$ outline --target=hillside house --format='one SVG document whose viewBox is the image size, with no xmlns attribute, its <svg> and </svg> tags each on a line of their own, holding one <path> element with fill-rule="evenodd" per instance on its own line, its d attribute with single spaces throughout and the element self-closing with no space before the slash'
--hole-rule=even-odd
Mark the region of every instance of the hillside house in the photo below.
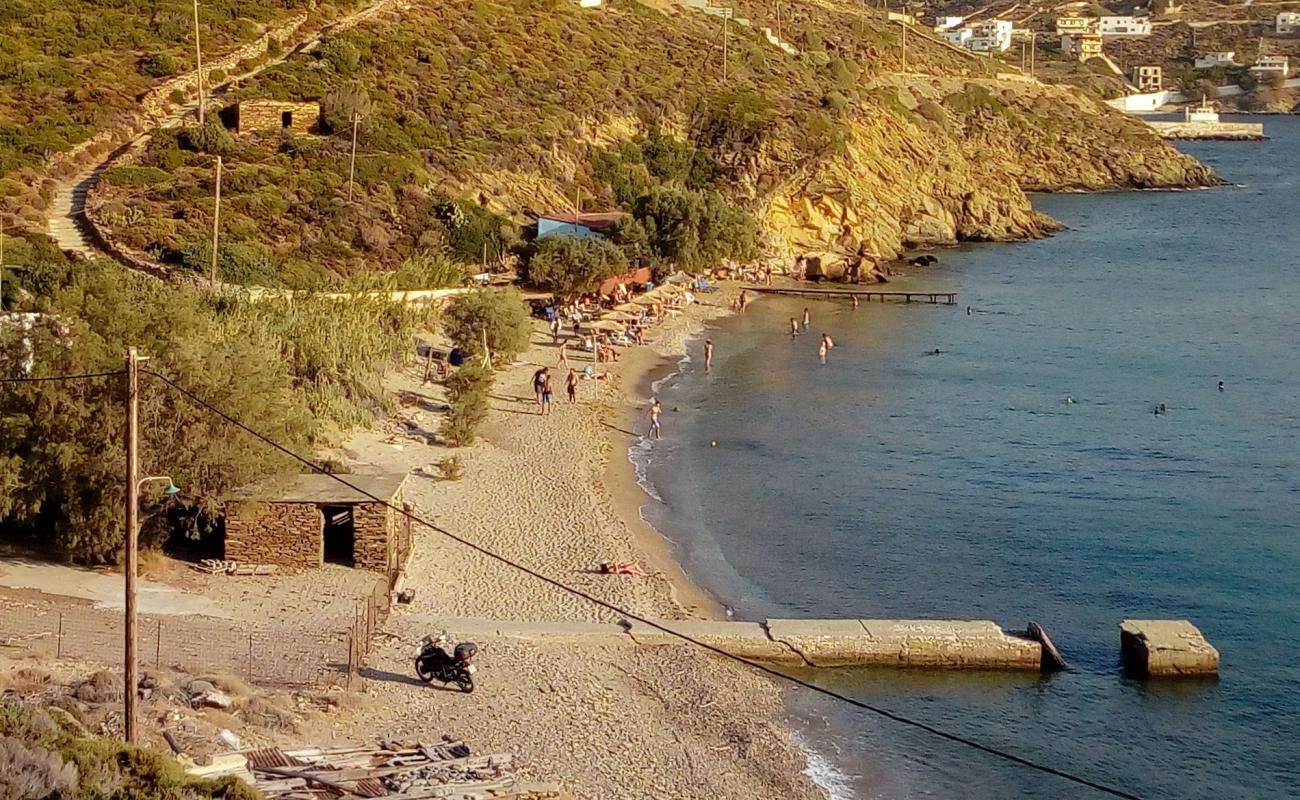
<svg viewBox="0 0 1300 800">
<path fill-rule="evenodd" d="M 537 238 L 548 236 L 568 236 L 578 238 L 600 237 L 605 238 L 609 236 L 617 223 L 631 215 L 622 211 L 608 211 L 604 212 L 587 212 L 575 214 L 551 213 L 540 215 L 537 221 Z"/>
<path fill-rule="evenodd" d="M 1134 86 L 1141 92 L 1152 92 L 1161 91 L 1163 84 L 1162 66 L 1135 66 L 1131 71 L 1131 79 Z"/>
<path fill-rule="evenodd" d="M 250 565 L 273 565 L 294 569 L 315 569 L 328 562 L 383 573 L 393 577 L 408 558 L 411 545 L 411 524 L 396 508 L 402 508 L 405 474 L 339 476 L 357 488 L 345 485 L 329 475 L 309 474 L 241 490 L 225 507 L 225 558 Z"/>
<path fill-rule="evenodd" d="M 1099 34 L 1086 33 L 1062 36 L 1061 43 L 1062 53 L 1083 62 L 1093 58 L 1101 57 L 1103 41 Z"/>
<path fill-rule="evenodd" d="M 1288 34 L 1300 32 L 1300 12 L 1282 12 L 1277 15 L 1276 20 L 1276 32 L 1280 34 Z"/>
<path fill-rule="evenodd" d="M 972 36 L 966 46 L 970 49 L 977 52 L 1004 52 L 1010 48 L 1015 27 L 1011 21 L 999 19 L 991 19 L 980 23 L 972 28 Z"/>
<path fill-rule="evenodd" d="M 1096 26 L 1096 19 L 1087 17 L 1073 16 L 1059 17 L 1055 19 L 1055 30 L 1058 35 L 1073 34 L 1079 34 L 1093 32 Z"/>
<path fill-rule="evenodd" d="M 935 22 L 934 29 L 937 34 L 961 26 L 966 18 L 959 16 L 944 16 L 942 17 L 937 17 Z"/>
<path fill-rule="evenodd" d="M 1196 58 L 1193 66 L 1197 69 L 1210 69 L 1235 66 L 1235 51 L 1220 51 L 1216 52 L 1207 53 Z"/>
<path fill-rule="evenodd" d="M 1272 55 L 1261 55 L 1249 69 L 1261 78 L 1265 79 L 1279 75 L 1284 78 L 1289 75 L 1289 60 L 1288 56 Z"/>
<path fill-rule="evenodd" d="M 277 130 L 305 134 L 317 127 L 320 120 L 320 107 L 318 102 L 301 102 L 266 100 L 242 100 L 236 106 L 236 131 L 243 134 L 252 131 Z"/>
<path fill-rule="evenodd" d="M 1104 37 L 1139 36 L 1149 36 L 1152 31 L 1152 25 L 1148 17 L 1120 16 L 1103 16 L 1098 19 L 1097 33 Z"/>
<path fill-rule="evenodd" d="M 951 44 L 960 47 L 966 47 L 973 35 L 973 31 L 968 27 L 964 27 L 956 29 L 943 31 L 939 34 Z"/>
</svg>

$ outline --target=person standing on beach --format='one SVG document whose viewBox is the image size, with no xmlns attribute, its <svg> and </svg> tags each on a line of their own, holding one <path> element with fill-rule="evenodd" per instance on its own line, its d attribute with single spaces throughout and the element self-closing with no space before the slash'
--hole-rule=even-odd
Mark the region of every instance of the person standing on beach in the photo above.
<svg viewBox="0 0 1300 800">
<path fill-rule="evenodd" d="M 802 326 L 804 330 L 808 329 L 810 325 L 810 312 L 809 308 L 805 307 L 803 311 Z"/>
<path fill-rule="evenodd" d="M 533 380 L 533 387 L 538 408 L 539 414 L 543 413 L 543 392 L 549 372 L 549 368 L 543 367 L 534 373 Z"/>
<path fill-rule="evenodd" d="M 542 393 L 542 415 L 549 415 L 552 408 L 553 394 L 552 379 L 548 369 L 543 376 Z"/>
<path fill-rule="evenodd" d="M 661 438 L 661 425 L 660 420 L 662 413 L 662 407 L 659 401 L 655 397 L 652 401 L 649 412 L 650 423 L 648 437 L 653 440 L 657 440 Z"/>
<path fill-rule="evenodd" d="M 567 340 L 559 345 L 557 366 L 568 366 L 567 349 L 568 342 Z"/>
<path fill-rule="evenodd" d="M 707 372 L 711 371 L 711 367 L 713 355 L 713 344 L 710 339 L 706 339 L 704 346 L 704 356 L 706 371 Z"/>
<path fill-rule="evenodd" d="M 559 338 L 562 325 L 561 320 L 558 313 L 550 320 L 550 329 L 553 339 L 553 344 L 559 344 Z"/>
<path fill-rule="evenodd" d="M 745 290 L 742 290 L 739 295 L 737 303 L 738 303 L 738 308 L 741 313 L 745 312 L 748 300 Z"/>
<path fill-rule="evenodd" d="M 568 400 L 571 404 L 576 402 L 577 387 L 579 379 L 575 369 L 570 368 L 566 379 L 566 388 Z"/>
</svg>

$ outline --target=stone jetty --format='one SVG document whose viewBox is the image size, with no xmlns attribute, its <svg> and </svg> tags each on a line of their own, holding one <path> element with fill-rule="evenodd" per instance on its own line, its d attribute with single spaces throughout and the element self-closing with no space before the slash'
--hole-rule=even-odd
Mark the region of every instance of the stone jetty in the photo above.
<svg viewBox="0 0 1300 800">
<path fill-rule="evenodd" d="M 1121 624 L 1121 652 L 1125 666 L 1135 672 L 1150 676 L 1195 676 L 1217 674 L 1220 654 L 1205 638 L 1199 629 L 1187 620 L 1124 620 Z"/>
<path fill-rule="evenodd" d="M 657 625 L 738 657 L 775 664 L 820 667 L 858 666 L 1038 670 L 1043 667 L 1043 645 L 1033 637 L 1006 632 L 994 622 L 978 620 L 885 620 L 852 618 L 835 620 L 771 619 L 762 622 L 683 620 L 654 620 Z M 590 641 L 595 637 L 628 638 L 640 645 L 680 644 L 681 639 L 656 627 L 633 621 L 618 623 L 533 623 L 460 618 L 430 620 L 430 630 L 450 630 L 459 638 L 491 639 L 496 637 Z"/>
</svg>

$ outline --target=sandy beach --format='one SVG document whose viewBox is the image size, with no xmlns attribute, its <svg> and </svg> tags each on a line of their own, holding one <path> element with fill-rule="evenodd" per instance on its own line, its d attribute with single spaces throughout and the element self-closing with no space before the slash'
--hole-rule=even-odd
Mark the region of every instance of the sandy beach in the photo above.
<svg viewBox="0 0 1300 800">
<path fill-rule="evenodd" d="M 513 750 L 524 758 L 536 778 L 561 781 L 579 798 L 814 798 L 826 795 L 803 774 L 806 760 L 787 729 L 779 687 L 742 666 L 698 653 L 686 646 L 637 647 L 629 642 L 503 639 L 483 642 L 478 689 L 472 696 L 429 689 L 411 678 L 411 644 L 448 616 L 529 621 L 616 621 L 617 615 L 497 563 L 427 529 L 419 530 L 405 585 L 416 590 L 415 603 L 395 608 L 363 683 L 370 702 L 335 720 L 334 736 L 348 739 L 375 733 L 455 732 L 487 748 Z M 490 416 L 475 446 L 451 451 L 424 441 L 441 419 L 442 387 L 419 385 L 419 368 L 395 377 L 391 388 L 403 397 L 403 407 L 388 429 L 358 434 L 338 453 L 357 472 L 414 471 L 406 495 L 420 514 L 460 536 L 634 613 L 666 618 L 709 617 L 719 613 L 715 602 L 685 579 L 662 536 L 639 518 L 643 495 L 626 452 L 645 426 L 649 382 L 677 362 L 690 339 L 710 321 L 730 312 L 736 286 L 711 295 L 654 330 L 650 345 L 622 350 L 607 380 L 583 380 L 573 406 L 558 392 L 553 414 L 539 416 L 530 387 L 531 374 L 541 365 L 550 366 L 558 388 L 568 370 L 557 367 L 557 350 L 539 322 L 529 352 L 497 375 Z M 450 454 L 461 456 L 465 474 L 455 482 L 425 476 L 432 464 Z M 630 560 L 663 577 L 647 578 L 599 574 L 599 563 Z M 579 352 L 569 360 L 580 371 L 591 359 Z"/>
</svg>

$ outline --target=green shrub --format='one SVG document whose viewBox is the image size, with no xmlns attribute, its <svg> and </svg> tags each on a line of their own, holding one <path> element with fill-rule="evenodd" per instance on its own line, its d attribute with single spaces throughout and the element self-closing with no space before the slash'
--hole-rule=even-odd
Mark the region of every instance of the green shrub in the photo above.
<svg viewBox="0 0 1300 800">
<path fill-rule="evenodd" d="M 234 150 L 234 139 L 226 130 L 219 119 L 214 114 L 202 125 L 194 124 L 187 126 L 182 132 L 178 141 L 186 149 L 216 155 L 227 155 Z"/>
<path fill-rule="evenodd" d="M 438 472 L 441 479 L 449 481 L 455 481 L 463 477 L 464 472 L 464 468 L 462 460 L 459 455 L 450 455 L 438 461 L 437 466 Z M 462 426 L 457 425 L 458 428 Z"/>
<path fill-rule="evenodd" d="M 492 382 L 492 372 L 480 364 L 466 364 L 447 377 L 446 386 L 451 409 L 440 426 L 440 435 L 447 444 L 456 447 L 470 446 L 474 442 L 478 428 L 487 417 L 489 410 L 489 399 Z M 453 456 L 456 460 L 457 476 L 459 478 L 459 459 Z M 445 478 L 449 471 L 440 464 Z M 446 478 L 455 481 L 455 476 Z"/>
<path fill-rule="evenodd" d="M 521 293 L 514 288 L 505 289 L 480 289 L 459 295 L 449 304 L 442 321 L 444 332 L 460 348 L 470 354 L 482 353 L 484 333 L 494 362 L 510 362 L 528 346 L 531 327 L 529 315 Z"/>
<path fill-rule="evenodd" d="M 605 279 L 624 273 L 627 269 L 627 259 L 622 250 L 604 238 L 590 237 L 584 238 L 556 235 L 536 240 L 529 248 L 519 276 L 527 283 L 551 291 L 563 301 L 581 294 L 595 291 Z"/>
<path fill-rule="evenodd" d="M 279 284 L 277 262 L 274 254 L 268 247 L 255 243 L 233 242 L 221 242 L 219 250 L 217 265 L 217 277 L 220 281 L 243 285 L 275 286 Z M 187 269 L 205 276 L 211 272 L 212 243 L 206 239 L 192 242 L 183 247 L 179 254 L 180 264 Z"/>
<path fill-rule="evenodd" d="M 108 170 L 103 177 L 106 183 L 117 186 L 132 186 L 141 187 L 150 186 L 168 181 L 171 177 L 169 173 L 156 167 L 146 166 L 123 165 Z"/>
<path fill-rule="evenodd" d="M 177 73 L 179 68 L 175 59 L 168 52 L 155 52 L 147 55 L 140 59 L 139 66 L 140 71 L 147 76 L 159 78 L 169 76 Z"/>
<path fill-rule="evenodd" d="M 207 86 L 216 86 L 221 84 L 226 81 L 227 77 L 226 71 L 218 68 L 210 70 L 207 75 Z"/>
</svg>

